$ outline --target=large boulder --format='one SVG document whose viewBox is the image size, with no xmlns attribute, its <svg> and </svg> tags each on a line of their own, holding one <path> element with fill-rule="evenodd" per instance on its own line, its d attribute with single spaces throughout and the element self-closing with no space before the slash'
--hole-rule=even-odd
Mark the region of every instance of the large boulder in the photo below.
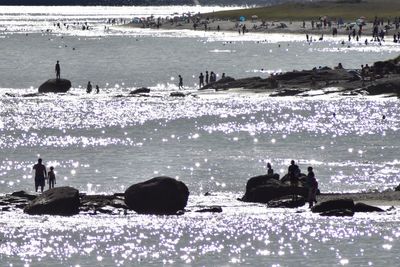
<svg viewBox="0 0 400 267">
<path fill-rule="evenodd" d="M 311 208 L 312 212 L 316 213 L 320 213 L 337 210 L 350 210 L 354 212 L 354 201 L 351 199 L 336 199 L 332 200 L 329 200 L 318 204 Z"/>
<path fill-rule="evenodd" d="M 297 195 L 307 198 L 308 194 L 308 189 L 304 187 L 292 187 L 277 180 L 273 179 L 268 179 L 264 184 L 253 187 L 247 186 L 245 195 L 244 195 L 241 200 L 246 202 L 267 203 L 272 200 L 278 199 L 286 196 Z"/>
<path fill-rule="evenodd" d="M 68 91 L 71 87 L 71 83 L 69 80 L 65 79 L 50 79 L 45 82 L 38 88 L 38 92 L 41 93 L 50 93 L 48 92 L 55 93 L 64 93 Z"/>
<path fill-rule="evenodd" d="M 359 202 L 354 205 L 354 212 L 384 212 L 384 210 L 378 207 L 373 206 L 369 205 L 368 205 L 364 203 Z"/>
<path fill-rule="evenodd" d="M 175 214 L 186 207 L 189 195 L 189 191 L 186 185 L 182 182 L 172 178 L 166 177 L 156 177 L 147 181 L 130 186 L 125 192 L 125 204 L 131 209 L 141 214 Z"/>
<path fill-rule="evenodd" d="M 73 215 L 79 213 L 79 204 L 80 206 L 79 191 L 71 187 L 58 187 L 46 191 L 40 195 L 32 201 L 24 208 L 24 212 L 31 215 L 39 215 L 43 214 L 68 216 Z"/>
</svg>

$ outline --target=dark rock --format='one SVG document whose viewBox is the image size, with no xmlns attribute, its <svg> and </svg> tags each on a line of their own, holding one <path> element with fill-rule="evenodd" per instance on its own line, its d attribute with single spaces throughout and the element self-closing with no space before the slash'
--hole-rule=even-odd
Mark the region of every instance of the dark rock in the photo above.
<svg viewBox="0 0 400 267">
<path fill-rule="evenodd" d="M 71 187 L 57 187 L 46 191 L 40 195 L 31 202 L 24 208 L 24 212 L 31 215 L 39 215 L 43 214 L 68 216 L 76 214 L 79 212 L 80 199 L 79 198 L 79 191 Z"/>
<path fill-rule="evenodd" d="M 28 192 L 22 191 L 16 191 L 18 192 L 13 192 L 11 195 L 11 196 L 23 198 L 30 200 L 32 200 L 36 198 L 37 196 L 26 193 Z"/>
<path fill-rule="evenodd" d="M 172 97 L 184 97 L 187 95 L 185 93 L 181 92 L 171 92 L 170 95 Z"/>
<path fill-rule="evenodd" d="M 378 207 L 373 206 L 362 203 L 356 203 L 354 206 L 354 212 L 384 212 L 384 210 Z"/>
<path fill-rule="evenodd" d="M 391 79 L 383 79 L 379 81 L 377 81 L 373 84 L 359 90 L 359 92 L 365 92 L 370 95 L 392 94 L 394 94 L 400 97 L 400 78 L 393 78 Z"/>
<path fill-rule="evenodd" d="M 203 90 L 208 89 L 225 90 L 234 88 L 255 89 L 272 89 L 277 88 L 278 84 L 276 80 L 272 78 L 269 78 L 263 79 L 259 77 L 253 77 L 238 79 L 236 80 L 231 77 L 226 77 L 217 81 L 206 85 L 199 90 Z"/>
<path fill-rule="evenodd" d="M 344 217 L 352 217 L 354 215 L 354 211 L 349 209 L 333 209 L 335 210 L 330 210 L 320 213 L 320 216 L 327 216 Z"/>
<path fill-rule="evenodd" d="M 306 198 L 300 197 L 296 200 L 289 199 L 281 200 L 277 200 L 269 201 L 267 204 L 268 208 L 295 208 L 299 207 L 304 206 L 306 202 L 305 199 Z"/>
<path fill-rule="evenodd" d="M 267 184 L 268 180 L 272 179 L 279 180 L 279 174 L 273 175 L 262 175 L 250 178 L 247 182 L 246 187 L 246 191 L 248 191 L 256 187 Z"/>
<path fill-rule="evenodd" d="M 130 92 L 131 96 L 133 94 L 135 94 L 150 93 L 150 89 L 148 88 L 143 87 L 136 89 Z"/>
<path fill-rule="evenodd" d="M 271 97 L 278 97 L 291 96 L 295 96 L 303 93 L 309 90 L 299 89 L 284 89 L 270 94 Z"/>
<path fill-rule="evenodd" d="M 257 186 L 252 188 L 248 188 L 245 194 L 241 200 L 246 202 L 267 203 L 272 200 L 278 199 L 286 196 L 297 195 L 305 197 L 309 196 L 308 195 L 308 189 L 304 187 L 292 187 L 288 185 L 274 179 L 268 179 L 264 185 Z"/>
<path fill-rule="evenodd" d="M 68 91 L 71 87 L 71 83 L 69 80 L 65 79 L 49 79 L 41 85 L 40 86 L 38 90 L 39 93 L 50 93 L 48 92 L 55 93 L 64 93 Z"/>
<path fill-rule="evenodd" d="M 128 207 L 138 213 L 145 214 L 176 214 L 178 210 L 183 210 L 186 206 L 189 195 L 189 191 L 186 185 L 182 182 L 172 178 L 166 177 L 157 177 L 147 181 L 130 186 L 125 192 L 125 202 Z"/>
<path fill-rule="evenodd" d="M 396 191 L 400 191 L 400 185 L 396 187 L 395 190 Z"/>
<path fill-rule="evenodd" d="M 221 213 L 222 211 L 222 207 L 220 206 L 213 206 L 211 207 L 202 209 L 195 211 L 198 212 L 202 213 L 206 212 Z"/>
<path fill-rule="evenodd" d="M 349 210 L 353 211 L 354 209 L 354 201 L 351 199 L 337 199 L 333 200 L 329 200 L 318 204 L 311 208 L 312 212 L 320 213 L 329 211 L 338 210 Z"/>
</svg>

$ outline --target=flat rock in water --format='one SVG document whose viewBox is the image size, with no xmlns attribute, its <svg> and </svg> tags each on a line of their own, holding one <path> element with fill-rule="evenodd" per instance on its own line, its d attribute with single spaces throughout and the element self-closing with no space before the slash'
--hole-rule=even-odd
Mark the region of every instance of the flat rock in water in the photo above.
<svg viewBox="0 0 400 267">
<path fill-rule="evenodd" d="M 150 89 L 148 88 L 143 87 L 136 89 L 130 92 L 131 96 L 133 94 L 135 94 L 150 93 Z"/>
<path fill-rule="evenodd" d="M 306 202 L 305 199 L 306 198 L 300 197 L 296 200 L 289 199 L 279 200 L 268 201 L 267 206 L 269 208 L 296 208 L 304 206 Z"/>
<path fill-rule="evenodd" d="M 195 211 L 201 213 L 208 212 L 217 213 L 221 213 L 222 211 L 222 207 L 220 206 L 213 206 L 211 207 L 202 209 Z"/>
<path fill-rule="evenodd" d="M 356 203 L 354 206 L 354 212 L 384 212 L 384 210 L 378 207 L 373 206 L 365 204 L 366 203 Z"/>
<path fill-rule="evenodd" d="M 16 191 L 18 192 L 13 192 L 11 195 L 11 196 L 23 198 L 30 200 L 32 200 L 36 198 L 37 196 L 26 193 L 28 192 L 22 191 Z"/>
<path fill-rule="evenodd" d="M 44 192 L 27 205 L 24 209 L 24 212 L 31 215 L 40 215 L 44 214 L 70 216 L 79 213 L 80 200 L 79 195 L 79 191 L 71 187 L 57 187 L 52 189 L 51 189 Z"/>
<path fill-rule="evenodd" d="M 38 88 L 38 92 L 41 93 L 64 93 L 68 91 L 71 87 L 71 83 L 69 80 L 65 79 L 50 79 L 45 82 Z"/>
<path fill-rule="evenodd" d="M 318 204 L 314 206 L 311 210 L 316 213 L 321 213 L 336 210 L 349 210 L 354 211 L 354 201 L 351 199 L 338 199 L 334 200 L 329 200 Z"/>
<path fill-rule="evenodd" d="M 345 209 L 336 209 L 334 210 L 330 210 L 320 213 L 320 216 L 327 216 L 344 217 L 352 217 L 354 215 L 354 211 L 353 210 Z"/>
<path fill-rule="evenodd" d="M 189 191 L 186 185 L 182 182 L 170 177 L 156 177 L 147 181 L 130 186 L 125 192 L 125 202 L 128 207 L 138 213 L 145 214 L 175 214 L 186 207 L 189 195 Z"/>
</svg>

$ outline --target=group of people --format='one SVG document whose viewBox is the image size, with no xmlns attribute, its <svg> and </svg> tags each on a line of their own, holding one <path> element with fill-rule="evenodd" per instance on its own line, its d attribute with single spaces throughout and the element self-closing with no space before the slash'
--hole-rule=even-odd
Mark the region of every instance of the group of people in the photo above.
<svg viewBox="0 0 400 267">
<path fill-rule="evenodd" d="M 47 179 L 48 181 L 49 189 L 54 188 L 54 187 L 56 183 L 56 178 L 53 165 L 51 166 L 49 171 L 47 173 L 46 169 L 46 165 L 42 164 L 42 160 L 43 159 L 39 158 L 38 163 L 33 166 L 33 170 L 35 171 L 35 176 L 34 181 L 35 179 L 35 191 L 37 192 L 40 186 L 42 192 L 43 192 L 45 185 L 45 180 Z"/>
<path fill-rule="evenodd" d="M 217 76 L 212 70 L 210 73 L 207 71 L 205 71 L 205 75 L 202 74 L 204 73 L 200 73 L 199 80 L 199 88 L 201 88 L 210 83 L 216 82 L 217 78 Z M 222 73 L 222 77 L 220 78 L 225 78 L 225 73 Z"/>
<path fill-rule="evenodd" d="M 61 69 L 60 64 L 58 59 L 55 66 L 56 79 L 58 80 L 61 79 Z M 89 81 L 87 85 L 86 91 L 89 95 L 92 92 L 93 88 L 93 87 L 90 81 Z M 97 95 L 100 91 L 100 89 L 98 85 L 95 86 L 96 91 Z"/>
<path fill-rule="evenodd" d="M 308 172 L 306 176 L 302 177 L 301 171 L 297 164 L 296 165 L 293 159 L 288 169 L 288 174 L 287 174 L 290 184 L 290 186 L 294 188 L 299 186 L 300 180 L 304 180 L 304 185 L 308 190 L 307 202 L 309 203 L 309 208 L 313 207 L 314 203 L 317 203 L 316 196 L 318 189 L 318 183 L 315 177 L 312 166 L 307 167 Z M 268 161 L 267 166 L 267 175 L 270 176 L 275 175 L 271 165 Z M 297 190 L 293 189 L 292 201 L 297 201 L 297 196 L 296 191 Z M 279 180 L 279 175 L 278 177 Z"/>
</svg>

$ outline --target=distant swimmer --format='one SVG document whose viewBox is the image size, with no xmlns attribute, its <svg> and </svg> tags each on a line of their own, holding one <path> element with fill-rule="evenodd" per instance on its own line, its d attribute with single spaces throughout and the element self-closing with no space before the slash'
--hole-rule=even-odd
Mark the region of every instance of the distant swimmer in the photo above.
<svg viewBox="0 0 400 267">
<path fill-rule="evenodd" d="M 182 89 L 183 87 L 183 79 L 181 75 L 178 75 L 179 79 L 179 86 L 178 84 L 179 89 Z"/>
<path fill-rule="evenodd" d="M 60 66 L 58 59 L 57 62 L 55 66 L 56 78 L 56 79 L 60 79 L 60 71 L 61 73 Z"/>
<path fill-rule="evenodd" d="M 99 94 L 100 90 L 98 85 L 96 85 L 96 94 Z"/>
<path fill-rule="evenodd" d="M 92 86 L 90 80 L 87 85 L 86 93 L 87 92 L 89 95 L 92 91 Z"/>
</svg>

